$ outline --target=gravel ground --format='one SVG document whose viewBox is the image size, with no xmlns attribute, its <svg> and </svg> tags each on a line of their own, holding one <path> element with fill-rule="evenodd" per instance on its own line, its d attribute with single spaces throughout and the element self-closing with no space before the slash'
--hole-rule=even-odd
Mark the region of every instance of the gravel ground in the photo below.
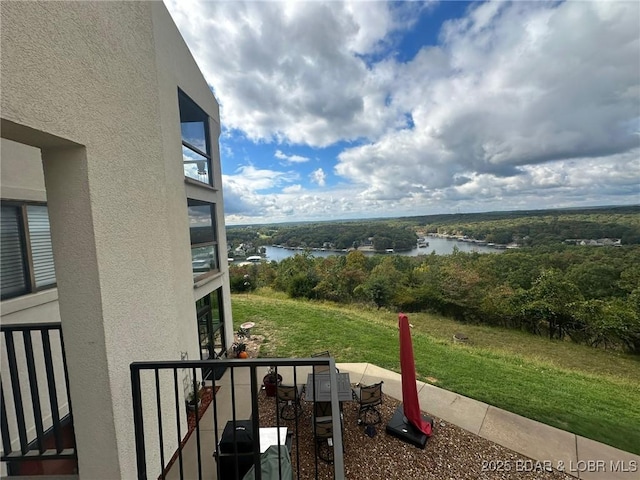
<svg viewBox="0 0 640 480">
<path fill-rule="evenodd" d="M 383 404 L 380 408 L 382 422 L 376 426 L 376 436 L 370 437 L 364 433 L 364 427 L 357 425 L 357 402 L 345 402 L 343 411 L 344 419 L 344 461 L 346 478 L 355 480 L 400 479 L 574 479 L 558 471 L 545 471 L 541 468 L 533 471 L 519 471 L 536 464 L 524 463 L 530 459 L 435 417 L 434 433 L 427 443 L 426 449 L 422 450 L 386 434 L 385 426 L 401 402 L 383 394 Z M 312 402 L 302 401 L 302 413 L 298 419 L 298 435 L 293 437 L 292 462 L 295 477 L 298 447 L 300 452 L 300 479 L 315 479 L 314 444 L 311 420 L 312 412 Z M 261 426 L 276 426 L 274 397 L 267 397 L 262 390 L 259 399 Z M 318 479 L 333 478 L 332 465 L 318 461 Z M 279 422 L 295 432 L 295 421 L 283 421 Z"/>
<path fill-rule="evenodd" d="M 531 459 L 476 435 L 425 412 L 434 419 L 434 431 L 424 450 L 417 448 L 385 433 L 385 427 L 399 405 L 400 401 L 383 394 L 383 403 L 379 408 L 383 420 L 376 427 L 376 436 L 370 437 L 364 433 L 364 427 L 357 424 L 357 402 L 345 402 L 343 410 L 343 433 L 345 476 L 351 480 L 375 480 L 382 479 L 427 480 L 431 479 L 446 480 L 510 479 L 519 480 L 575 480 L 574 477 L 555 470 L 548 471 Z M 291 456 L 295 479 L 299 460 L 300 479 L 333 479 L 333 466 L 319 460 L 317 465 L 318 473 L 316 478 L 315 446 L 312 425 L 312 402 L 302 401 L 302 413 L 298 418 L 298 434 L 294 435 Z M 276 411 L 273 397 L 267 397 L 262 390 L 259 395 L 260 420 L 261 426 L 276 426 Z M 258 357 L 262 337 L 253 337 L 246 341 L 249 357 Z M 289 427 L 291 431 L 295 431 L 296 422 L 280 420 L 280 425 Z"/>
</svg>

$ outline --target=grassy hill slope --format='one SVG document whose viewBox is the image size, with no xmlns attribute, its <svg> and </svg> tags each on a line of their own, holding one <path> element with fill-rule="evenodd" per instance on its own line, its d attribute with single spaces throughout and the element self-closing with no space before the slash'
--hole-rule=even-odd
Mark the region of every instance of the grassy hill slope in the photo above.
<svg viewBox="0 0 640 480">
<path fill-rule="evenodd" d="M 483 326 L 464 325 L 448 319 L 426 314 L 410 315 L 417 375 L 421 380 L 532 419 L 635 453 L 640 455 L 640 358 L 614 352 L 598 350 L 566 342 L 552 341 L 522 332 Z M 399 372 L 397 313 L 290 299 L 272 292 L 232 296 L 233 315 L 236 328 L 245 321 L 257 322 L 252 333 L 266 336 L 260 356 L 287 357 L 307 357 L 316 351 L 330 350 L 338 362 L 368 362 Z M 459 331 L 463 332 L 471 339 L 468 345 L 453 344 L 452 334 Z M 428 405 L 421 406 L 428 411 Z"/>
</svg>

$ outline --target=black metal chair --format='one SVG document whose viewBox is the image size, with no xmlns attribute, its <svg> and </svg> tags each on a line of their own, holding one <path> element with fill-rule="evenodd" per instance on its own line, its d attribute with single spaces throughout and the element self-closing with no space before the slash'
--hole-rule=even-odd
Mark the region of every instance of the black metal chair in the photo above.
<svg viewBox="0 0 640 480">
<path fill-rule="evenodd" d="M 332 409 L 331 402 L 314 402 L 313 413 L 313 423 L 314 435 L 316 446 L 316 455 L 322 460 L 328 463 L 333 463 L 333 437 L 334 439 Z M 341 432 L 344 432 L 343 414 L 340 410 L 339 415 Z M 344 451 L 344 437 L 343 439 L 343 453 Z"/>
<path fill-rule="evenodd" d="M 316 456 L 327 463 L 333 463 L 333 418 L 330 416 L 324 416 L 322 417 L 314 417 L 314 435 L 316 447 Z"/>
<path fill-rule="evenodd" d="M 383 382 L 382 382 L 367 386 L 359 386 L 353 389 L 352 390 L 353 398 L 359 403 L 358 424 L 370 425 L 374 425 L 381 422 L 381 416 L 380 412 L 376 407 L 382 404 L 382 386 Z"/>
<path fill-rule="evenodd" d="M 328 373 L 329 371 L 329 366 L 327 365 L 318 365 L 320 366 L 315 366 L 313 367 L 314 373 L 318 374 L 319 373 Z M 312 358 L 323 357 L 331 357 L 331 356 L 329 351 L 322 351 L 324 352 L 319 352 L 311 355 Z M 336 372 L 339 373 L 339 370 L 336 366 Z"/>
<path fill-rule="evenodd" d="M 331 416 L 332 410 L 331 406 L 331 402 L 314 402 L 314 418 L 329 416 Z"/>
<path fill-rule="evenodd" d="M 292 420 L 298 417 L 302 412 L 301 399 L 304 393 L 305 388 L 302 386 L 277 385 L 276 390 L 276 396 L 278 405 L 282 405 L 279 412 L 280 418 L 287 420 Z"/>
</svg>

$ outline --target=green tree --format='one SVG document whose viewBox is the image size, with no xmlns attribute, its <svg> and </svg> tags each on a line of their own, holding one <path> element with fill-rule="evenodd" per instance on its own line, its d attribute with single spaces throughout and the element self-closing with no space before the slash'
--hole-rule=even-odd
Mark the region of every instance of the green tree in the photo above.
<svg viewBox="0 0 640 480">
<path fill-rule="evenodd" d="M 394 293 L 398 290 L 398 286 L 402 284 L 403 280 L 403 274 L 396 269 L 393 257 L 384 257 L 382 261 L 374 267 L 368 277 L 364 281 L 361 286 L 357 287 L 357 293 L 361 298 L 363 297 L 367 300 L 375 303 L 378 309 L 384 306 L 390 306 Z"/>
<path fill-rule="evenodd" d="M 640 353 L 640 319 L 632 302 L 627 302 L 618 298 L 607 300 L 588 300 L 578 304 L 575 314 L 584 325 L 584 341 L 592 346 L 601 346 L 605 348 L 620 347 L 634 353 Z"/>
<path fill-rule="evenodd" d="M 292 256 L 281 261 L 278 266 L 274 283 L 274 287 L 279 290 L 287 292 L 291 297 L 301 297 L 314 298 L 313 290 L 319 281 L 314 266 L 315 262 L 313 257 L 309 253 L 305 253 Z"/>
<path fill-rule="evenodd" d="M 577 303 L 583 300 L 581 293 L 575 285 L 564 279 L 562 272 L 555 269 L 544 270 L 534 282 L 531 288 L 527 292 L 528 301 L 524 305 L 522 313 L 533 327 L 534 331 L 539 331 L 540 326 L 545 326 L 548 331 L 549 338 L 564 338 L 565 334 L 576 327 L 573 312 Z"/>
<path fill-rule="evenodd" d="M 584 262 L 570 267 L 567 272 L 566 279 L 577 286 L 585 298 L 602 299 L 613 296 L 619 296 L 622 292 L 618 287 L 618 283 L 620 274 L 619 270 L 611 264 L 597 262 Z"/>
</svg>

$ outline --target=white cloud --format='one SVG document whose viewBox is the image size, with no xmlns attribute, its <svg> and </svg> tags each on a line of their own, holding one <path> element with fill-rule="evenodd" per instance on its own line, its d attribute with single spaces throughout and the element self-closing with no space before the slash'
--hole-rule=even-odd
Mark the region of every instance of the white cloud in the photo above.
<svg viewBox="0 0 640 480">
<path fill-rule="evenodd" d="M 237 184 L 242 185 L 254 191 L 266 190 L 297 180 L 300 176 L 295 172 L 283 172 L 266 169 L 259 169 L 251 165 L 239 167 L 234 176 L 227 176 L 226 179 L 233 179 Z"/>
<path fill-rule="evenodd" d="M 228 223 L 253 223 L 259 218 L 263 221 L 283 222 L 303 218 L 311 220 L 333 218 L 353 218 L 418 215 L 434 213 L 474 212 L 504 210 L 559 208 L 575 206 L 609 205 L 629 203 L 629 198 L 640 200 L 640 189 L 638 183 L 640 176 L 640 148 L 628 152 L 611 156 L 548 162 L 544 164 L 525 166 L 520 174 L 512 177 L 502 177 L 487 173 L 472 173 L 457 176 L 455 184 L 436 188 L 389 194 L 383 198 L 359 193 L 348 185 L 322 191 L 306 192 L 299 184 L 284 188 L 280 194 L 264 196 L 242 193 L 243 201 L 256 200 L 241 212 L 235 211 L 227 218 Z M 227 183 L 225 180 L 225 207 L 228 211 Z"/>
<path fill-rule="evenodd" d="M 465 18 L 447 22 L 440 32 L 440 46 L 423 47 L 412 59 L 403 63 L 393 56 L 394 41 L 415 21 L 422 4 L 411 2 L 390 3 L 376 2 L 218 2 L 169 0 L 168 7 L 220 102 L 224 127 L 239 130 L 254 141 L 326 146 L 339 141 L 355 141 L 340 153 L 334 173 L 343 178 L 344 186 L 326 189 L 326 165 L 311 175 L 322 189 L 306 193 L 293 174 L 245 166 L 237 175 L 225 177 L 225 209 L 231 204 L 233 219 L 281 219 L 322 218 L 330 207 L 335 217 L 423 214 L 433 212 L 591 205 L 638 202 L 640 127 L 640 4 L 636 2 L 486 2 L 473 5 Z M 278 151 L 274 156 L 292 166 L 310 159 Z M 258 193 L 278 187 L 283 193 L 263 195 Z"/>
<path fill-rule="evenodd" d="M 302 186 L 299 184 L 295 184 L 297 185 L 293 185 L 286 187 L 285 186 L 282 190 L 283 193 L 297 193 L 302 191 Z"/>
<path fill-rule="evenodd" d="M 310 178 L 313 183 L 315 183 L 320 186 L 325 186 L 326 182 L 326 174 L 323 170 L 322 168 L 319 168 L 315 170 L 310 174 Z"/>
<path fill-rule="evenodd" d="M 281 150 L 276 150 L 274 156 L 279 159 L 284 160 L 287 164 L 300 163 L 304 163 L 309 161 L 310 159 L 307 157 L 296 155 L 285 155 Z"/>
<path fill-rule="evenodd" d="M 348 4 L 340 2 L 262 2 L 188 1 L 168 0 L 166 4 L 198 63 L 221 104 L 221 113 L 225 127 L 242 130 L 252 140 L 285 140 L 293 143 L 324 146 L 343 139 L 374 138 L 396 123 L 398 112 L 385 107 L 385 93 L 380 94 L 376 80 L 370 73 L 364 60 L 357 55 L 375 51 L 396 29 L 405 27 L 417 18 L 406 13 L 423 8 L 417 3 L 395 8 L 384 2 L 355 2 Z"/>
<path fill-rule="evenodd" d="M 398 93 L 393 100 L 412 115 L 415 126 L 412 130 L 392 130 L 372 143 L 348 149 L 340 154 L 336 173 L 363 186 L 363 197 L 388 199 L 445 187 L 454 183 L 456 176 L 468 172 L 508 177 L 521 174 L 523 166 L 569 159 L 579 162 L 629 151 L 640 144 L 636 119 L 640 108 L 639 98 L 629 99 L 640 83 L 640 50 L 639 3 L 612 3 L 605 7 L 600 3 L 568 2 L 552 8 L 546 3 L 518 2 L 513 4 L 481 4 L 468 19 L 448 23 L 444 31 L 445 44 L 440 48 L 425 49 L 408 64 L 396 66 Z"/>
</svg>

